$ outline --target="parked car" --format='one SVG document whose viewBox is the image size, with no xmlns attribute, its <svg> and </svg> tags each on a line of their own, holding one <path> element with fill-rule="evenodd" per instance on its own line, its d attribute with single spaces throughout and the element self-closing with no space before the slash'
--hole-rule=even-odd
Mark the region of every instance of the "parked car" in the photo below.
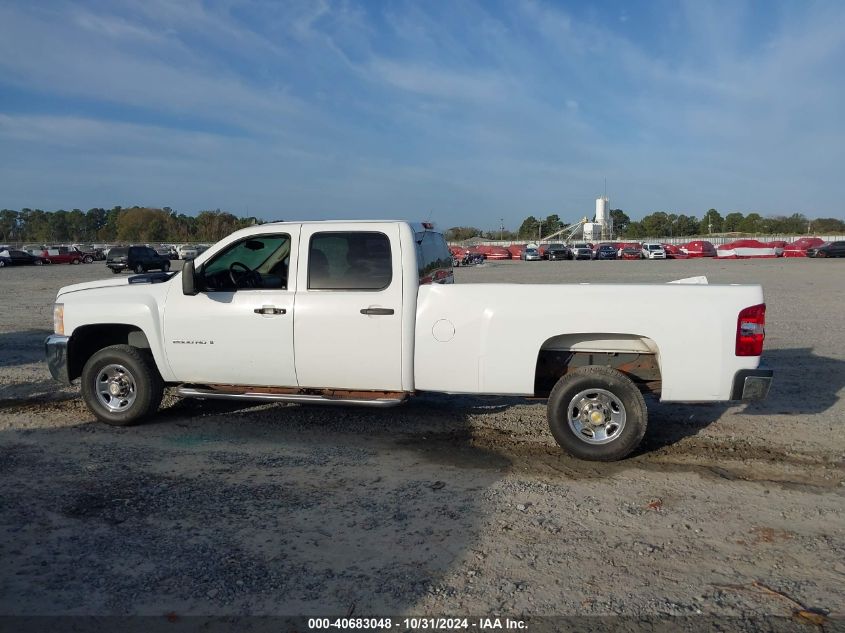
<svg viewBox="0 0 845 633">
<path fill-rule="evenodd" d="M 638 260 L 642 259 L 641 244 L 637 242 L 620 242 L 615 244 L 617 251 L 617 256 L 619 259 L 630 260 Z"/>
<path fill-rule="evenodd" d="M 72 247 L 62 246 L 54 246 L 46 248 L 42 251 L 41 256 L 47 263 L 58 264 L 66 263 L 69 264 L 91 263 L 95 260 L 93 253 L 84 252 Z"/>
<path fill-rule="evenodd" d="M 563 244 L 553 243 L 547 246 L 543 257 L 551 261 L 558 260 L 565 260 L 572 259 L 573 255 L 569 248 Z"/>
<path fill-rule="evenodd" d="M 803 237 L 785 246 L 783 256 L 788 258 L 807 257 L 807 251 L 812 248 L 816 248 L 825 244 L 824 240 L 816 237 Z"/>
<path fill-rule="evenodd" d="M 15 265 L 41 265 L 45 262 L 42 257 L 33 255 L 22 250 L 12 249 L 7 249 L 0 251 L 0 266 Z"/>
<path fill-rule="evenodd" d="M 823 245 L 807 249 L 807 256 L 816 258 L 839 257 L 845 257 L 845 241 L 837 241 L 833 242 L 830 242 Z"/>
<path fill-rule="evenodd" d="M 643 243 L 641 251 L 642 257 L 646 259 L 666 259 L 667 257 L 666 251 L 661 243 Z"/>
<path fill-rule="evenodd" d="M 542 256 L 537 248 L 526 248 L 522 250 L 520 255 L 520 259 L 524 261 L 542 261 Z"/>
<path fill-rule="evenodd" d="M 178 258 L 182 260 L 191 260 L 195 258 L 199 253 L 198 249 L 194 245 L 184 244 L 178 247 L 177 250 Z"/>
<path fill-rule="evenodd" d="M 688 259 L 690 256 L 677 245 L 669 244 L 662 244 L 667 259 Z"/>
<path fill-rule="evenodd" d="M 695 240 L 680 246 L 681 250 L 691 258 L 716 257 L 717 253 L 716 247 L 711 242 L 703 240 Z"/>
<path fill-rule="evenodd" d="M 18 249 L 33 255 L 40 257 L 42 252 L 46 247 L 43 245 L 27 244 Z"/>
<path fill-rule="evenodd" d="M 614 260 L 617 259 L 617 249 L 615 245 L 607 243 L 603 244 L 600 244 L 596 250 L 595 255 L 595 259 L 599 260 L 612 259 Z"/>
<path fill-rule="evenodd" d="M 107 267 L 116 275 L 124 270 L 130 270 L 140 274 L 152 270 L 160 270 L 166 272 L 170 270 L 170 261 L 168 257 L 162 257 L 152 248 L 145 246 L 132 246 L 128 247 L 115 247 L 110 250 L 106 263 Z"/>
<path fill-rule="evenodd" d="M 589 244 L 585 243 L 575 243 L 571 248 L 571 252 L 574 260 L 592 260 L 594 256 L 593 250 Z"/>
<path fill-rule="evenodd" d="M 92 254 L 94 261 L 102 261 L 106 258 L 102 248 L 96 246 L 92 244 L 73 244 L 71 247 L 84 253 Z"/>
</svg>

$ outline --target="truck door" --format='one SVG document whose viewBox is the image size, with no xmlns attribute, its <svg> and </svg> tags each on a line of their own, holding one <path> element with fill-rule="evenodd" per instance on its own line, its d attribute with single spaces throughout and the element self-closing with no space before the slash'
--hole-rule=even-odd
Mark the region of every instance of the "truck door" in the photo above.
<svg viewBox="0 0 845 633">
<path fill-rule="evenodd" d="M 196 271 L 198 295 L 183 295 L 179 278 L 171 282 L 165 305 L 164 322 L 165 349 L 171 368 L 179 381 L 212 384 L 297 387 L 293 353 L 293 315 L 296 266 L 295 255 L 300 225 L 291 225 L 281 231 L 249 236 L 236 240 L 202 263 Z"/>
<path fill-rule="evenodd" d="M 401 253 L 399 247 L 399 226 L 394 223 L 333 223 L 330 228 L 317 225 L 303 225 L 300 241 L 300 256 L 294 319 L 294 340 L 297 376 L 301 387 L 401 391 L 402 296 Z"/>
</svg>

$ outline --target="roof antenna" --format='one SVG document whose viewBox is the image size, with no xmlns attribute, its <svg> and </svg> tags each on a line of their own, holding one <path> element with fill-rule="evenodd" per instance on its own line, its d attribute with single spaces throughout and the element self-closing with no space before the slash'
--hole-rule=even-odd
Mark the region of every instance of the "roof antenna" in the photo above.
<svg viewBox="0 0 845 633">
<path fill-rule="evenodd" d="M 429 230 L 433 228 L 433 226 L 431 223 L 431 217 L 434 211 L 430 210 L 428 216 L 426 220 L 420 223 L 423 227 L 423 231 L 420 238 L 416 242 L 417 244 L 421 244 L 426 235 Z"/>
</svg>

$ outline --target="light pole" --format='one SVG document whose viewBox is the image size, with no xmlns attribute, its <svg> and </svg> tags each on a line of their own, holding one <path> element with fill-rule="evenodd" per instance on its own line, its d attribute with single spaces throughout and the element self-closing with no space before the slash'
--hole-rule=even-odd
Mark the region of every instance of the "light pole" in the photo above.
<svg viewBox="0 0 845 633">
<path fill-rule="evenodd" d="M 541 219 L 538 223 L 538 244 L 541 239 L 541 230 L 543 222 Z"/>
<path fill-rule="evenodd" d="M 500 218 L 500 241 L 503 241 L 503 231 L 504 229 L 503 218 Z"/>
</svg>

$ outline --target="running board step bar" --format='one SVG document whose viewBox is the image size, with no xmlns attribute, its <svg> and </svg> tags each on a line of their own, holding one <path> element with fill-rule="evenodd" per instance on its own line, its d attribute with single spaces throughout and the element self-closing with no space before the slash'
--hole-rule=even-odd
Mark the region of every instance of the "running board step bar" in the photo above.
<svg viewBox="0 0 845 633">
<path fill-rule="evenodd" d="M 349 405 L 387 408 L 396 406 L 405 402 L 409 396 L 407 392 L 355 391 L 332 389 L 305 389 L 211 385 L 204 386 L 182 385 L 177 388 L 177 395 L 181 397 L 204 399 L 243 400 L 262 402 L 285 402 L 305 404 Z"/>
</svg>

